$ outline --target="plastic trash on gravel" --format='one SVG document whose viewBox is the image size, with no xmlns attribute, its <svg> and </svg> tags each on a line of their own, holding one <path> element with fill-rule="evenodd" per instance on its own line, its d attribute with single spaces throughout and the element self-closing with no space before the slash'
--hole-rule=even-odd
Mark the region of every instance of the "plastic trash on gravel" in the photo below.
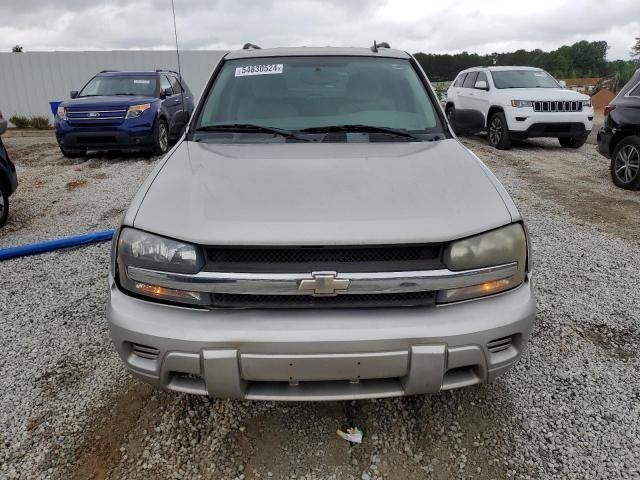
<svg viewBox="0 0 640 480">
<path fill-rule="evenodd" d="M 344 432 L 342 429 L 338 428 L 336 432 L 338 436 L 352 443 L 358 443 L 358 444 L 362 443 L 363 433 L 361 430 L 356 427 L 346 428 Z"/>
</svg>

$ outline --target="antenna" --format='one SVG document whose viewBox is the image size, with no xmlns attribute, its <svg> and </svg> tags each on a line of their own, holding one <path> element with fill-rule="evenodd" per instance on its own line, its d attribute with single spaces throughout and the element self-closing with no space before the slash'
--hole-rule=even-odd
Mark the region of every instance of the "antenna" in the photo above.
<svg viewBox="0 0 640 480">
<path fill-rule="evenodd" d="M 182 85 L 181 67 L 180 62 L 179 49 L 177 31 L 175 12 L 174 0 L 171 0 L 172 8 L 173 21 L 175 41 L 176 47 L 176 54 L 177 58 L 178 70 L 179 81 L 181 93 L 181 101 L 182 105 L 183 117 L 185 115 L 184 94 L 184 88 Z M 185 129 L 187 122 L 185 120 Z"/>
</svg>

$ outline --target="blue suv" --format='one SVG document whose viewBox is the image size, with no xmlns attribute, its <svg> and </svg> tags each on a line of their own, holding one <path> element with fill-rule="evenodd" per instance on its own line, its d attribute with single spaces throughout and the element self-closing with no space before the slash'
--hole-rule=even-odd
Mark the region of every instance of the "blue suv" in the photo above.
<svg viewBox="0 0 640 480">
<path fill-rule="evenodd" d="M 89 150 L 140 150 L 159 155 L 163 154 L 168 150 L 170 142 L 177 140 L 182 134 L 194 109 L 193 95 L 178 73 L 166 70 L 159 70 L 154 72 L 136 72 L 102 71 L 92 78 L 80 92 L 71 91 L 71 99 L 60 104 L 57 111 L 55 123 L 57 140 L 62 153 L 66 157 L 73 158 L 84 154 Z"/>
</svg>

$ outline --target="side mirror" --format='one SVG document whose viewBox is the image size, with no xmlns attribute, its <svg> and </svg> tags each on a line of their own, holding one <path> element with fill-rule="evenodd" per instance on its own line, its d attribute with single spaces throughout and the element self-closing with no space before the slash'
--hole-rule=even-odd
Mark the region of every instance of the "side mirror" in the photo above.
<svg viewBox="0 0 640 480">
<path fill-rule="evenodd" d="M 4 134 L 6 132 L 8 124 L 6 118 L 5 120 L 0 112 L 0 135 Z"/>
<path fill-rule="evenodd" d="M 484 80 L 480 80 L 475 83 L 475 87 L 476 89 L 485 90 L 489 90 L 489 87 L 486 81 Z"/>
<path fill-rule="evenodd" d="M 171 88 L 167 88 L 163 90 L 162 90 L 160 94 L 160 98 L 163 99 L 164 99 L 173 95 L 173 92 Z"/>
<path fill-rule="evenodd" d="M 563 80 L 561 80 L 558 82 L 561 88 L 566 88 L 566 82 Z"/>
<path fill-rule="evenodd" d="M 455 109 L 451 114 L 449 118 L 451 126 L 457 135 L 470 135 L 481 132 L 485 127 L 485 120 L 483 114 L 476 110 L 461 110 Z"/>
<path fill-rule="evenodd" d="M 73 99 L 77 98 L 79 94 L 79 92 L 77 91 L 71 91 L 70 94 L 70 98 Z"/>
</svg>

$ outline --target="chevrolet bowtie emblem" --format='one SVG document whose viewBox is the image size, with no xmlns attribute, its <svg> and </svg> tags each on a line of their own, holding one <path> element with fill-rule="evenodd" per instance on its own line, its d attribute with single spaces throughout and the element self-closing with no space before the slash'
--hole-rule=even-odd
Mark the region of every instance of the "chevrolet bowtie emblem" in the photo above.
<svg viewBox="0 0 640 480">
<path fill-rule="evenodd" d="M 314 272 L 312 275 L 312 279 L 305 279 L 300 281 L 299 286 L 299 290 L 317 296 L 332 296 L 345 291 L 349 288 L 350 280 L 346 279 L 339 279 L 336 272 Z"/>
</svg>

